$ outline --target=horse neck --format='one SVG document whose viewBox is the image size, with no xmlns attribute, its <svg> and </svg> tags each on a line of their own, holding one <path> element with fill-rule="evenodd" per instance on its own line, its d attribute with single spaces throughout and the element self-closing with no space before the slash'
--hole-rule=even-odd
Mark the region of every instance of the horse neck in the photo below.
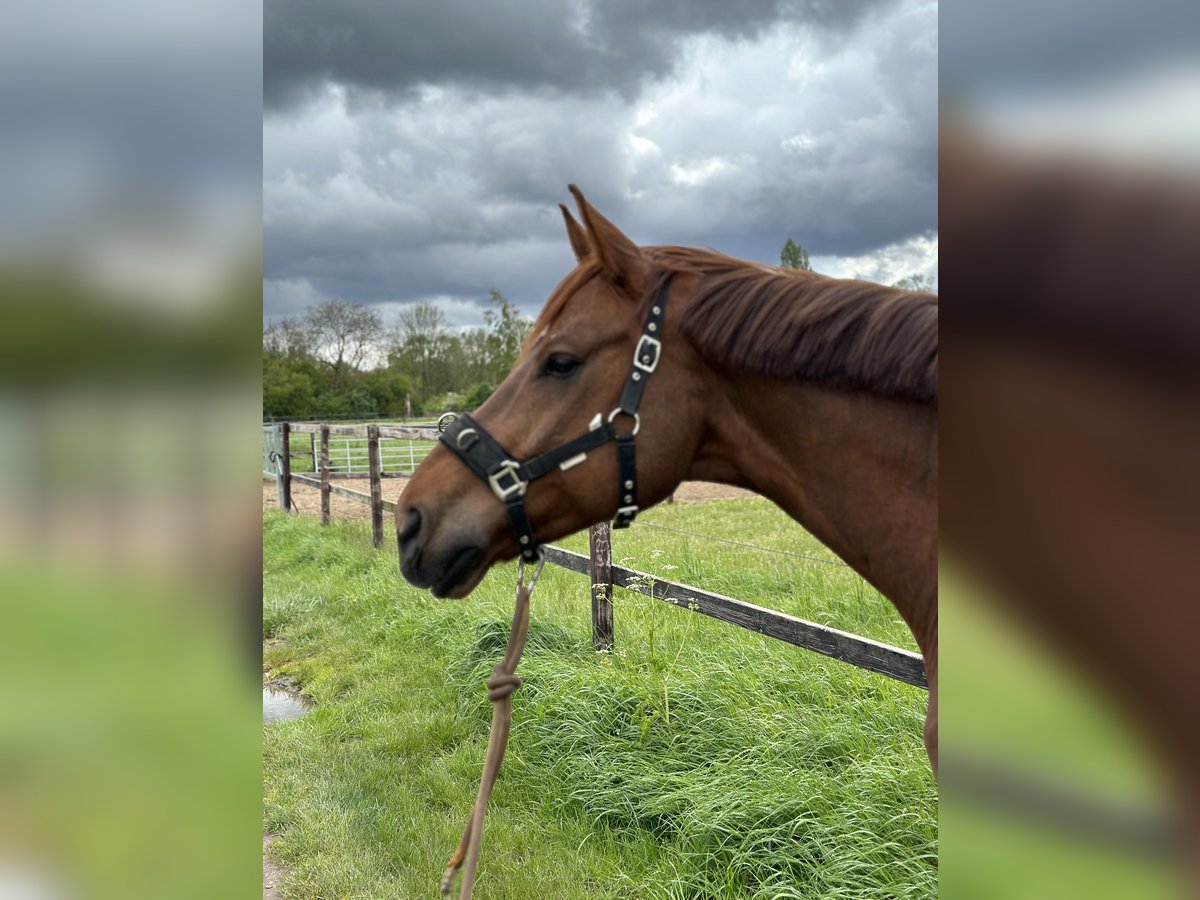
<svg viewBox="0 0 1200 900">
<path fill-rule="evenodd" d="M 909 625 L 923 651 L 937 643 L 937 408 L 732 372 L 719 380 L 725 385 L 707 424 L 707 434 L 688 477 L 743 484 L 770 498 L 889 598 Z"/>
</svg>

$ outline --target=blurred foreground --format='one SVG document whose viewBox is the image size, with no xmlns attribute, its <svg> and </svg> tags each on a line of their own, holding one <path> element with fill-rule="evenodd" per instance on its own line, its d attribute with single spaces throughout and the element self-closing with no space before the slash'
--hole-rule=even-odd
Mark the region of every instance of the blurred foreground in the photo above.
<svg viewBox="0 0 1200 900">
<path fill-rule="evenodd" d="M 0 38 L 0 107 L 7 127 L 0 153 L 0 572 L 4 593 L 0 631 L 0 897 L 235 897 L 258 891 L 261 832 L 259 535 L 254 484 L 260 347 L 261 8 L 228 2 L 160 6 L 123 0 L 119 9 L 52 3 L 11 15 Z M 1165 14 L 1107 4 L 975 8 L 965 4 L 942 27 L 943 83 L 954 117 L 943 142 L 941 231 L 949 312 L 944 322 L 943 525 L 945 535 L 942 873 L 948 897 L 1170 896 L 1183 892 L 1178 873 L 1200 871 L 1199 594 L 1191 571 L 1200 543 L 1200 225 L 1195 177 L 1197 78 L 1189 8 L 1177 3 Z"/>
<path fill-rule="evenodd" d="M 946 313 L 942 319 L 941 500 L 943 652 L 942 748 L 943 888 L 954 897 L 1169 897 L 1200 892 L 1200 596 L 1193 570 L 1200 544 L 1200 189 L 1194 165 L 1200 145 L 1194 125 L 1200 86 L 1197 65 L 1149 51 L 1148 16 L 1106 5 L 1075 11 L 1090 29 L 1073 33 L 1072 53 L 1052 57 L 1043 33 L 1022 44 L 1003 28 L 973 67 L 959 49 L 943 88 L 954 101 L 942 124 L 939 189 Z M 1080 23 L 1058 8 L 1033 18 L 1052 35 Z M 1099 61 L 1086 52 L 1112 38 L 1122 51 Z"/>
<path fill-rule="evenodd" d="M 122 0 L 114 6 L 56 2 L 10 9 L 0 34 L 0 111 L 6 130 L 0 149 L 0 498 L 0 683 L 0 899 L 254 897 L 260 875 L 259 536 L 254 494 L 254 431 L 259 409 L 261 8 L 228 2 L 159 4 Z"/>
</svg>

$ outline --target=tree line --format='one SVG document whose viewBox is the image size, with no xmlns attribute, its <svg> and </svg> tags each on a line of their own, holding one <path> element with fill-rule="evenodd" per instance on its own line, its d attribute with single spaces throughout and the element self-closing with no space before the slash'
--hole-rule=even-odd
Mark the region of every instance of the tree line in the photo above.
<svg viewBox="0 0 1200 900">
<path fill-rule="evenodd" d="M 312 307 L 299 316 L 282 319 L 263 329 L 263 419 L 300 419 L 437 415 L 448 410 L 473 409 L 483 403 L 512 367 L 532 324 L 498 290 L 492 289 L 484 327 L 459 331 L 451 327 L 442 310 L 429 302 L 405 307 L 395 324 L 388 328 L 377 310 L 359 303 L 335 298 Z"/>
</svg>

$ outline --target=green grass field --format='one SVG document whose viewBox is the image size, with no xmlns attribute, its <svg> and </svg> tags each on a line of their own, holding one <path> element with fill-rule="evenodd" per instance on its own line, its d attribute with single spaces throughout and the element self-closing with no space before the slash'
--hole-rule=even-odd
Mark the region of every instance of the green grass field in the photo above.
<svg viewBox="0 0 1200 900">
<path fill-rule="evenodd" d="M 938 882 L 937 794 L 921 741 L 925 692 L 619 589 L 613 602 L 617 644 L 611 655 L 592 652 L 587 582 L 581 576 L 548 567 L 534 595 L 531 637 L 520 671 L 526 685 L 515 695 L 513 736 L 487 819 L 477 898 L 907 898 L 936 896 Z M 264 739 L 265 828 L 280 836 L 272 852 L 287 869 L 283 895 L 292 898 L 433 897 L 446 859 L 458 840 L 476 790 L 490 718 L 483 685 L 503 647 L 512 610 L 513 566 L 499 567 L 466 601 L 438 601 L 402 582 L 394 547 L 374 552 L 365 523 L 339 522 L 323 530 L 315 520 L 264 512 L 264 636 L 269 672 L 294 678 L 316 707 L 307 717 L 267 728 Z M 737 500 L 650 509 L 630 531 L 616 533 L 614 558 L 630 566 L 910 648 L 913 642 L 891 606 L 845 567 L 716 544 L 641 526 L 643 522 L 731 538 L 752 534 L 756 544 L 833 561 L 831 554 L 764 500 Z M 580 535 L 561 544 L 586 553 L 586 539 Z"/>
</svg>

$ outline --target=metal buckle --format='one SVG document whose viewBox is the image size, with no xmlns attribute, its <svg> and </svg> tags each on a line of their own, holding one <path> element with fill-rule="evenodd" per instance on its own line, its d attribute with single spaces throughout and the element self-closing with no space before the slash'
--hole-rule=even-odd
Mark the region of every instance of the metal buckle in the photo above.
<svg viewBox="0 0 1200 900">
<path fill-rule="evenodd" d="M 502 461 L 497 469 L 487 476 L 490 485 L 494 493 L 503 503 L 513 496 L 523 497 L 529 483 L 521 479 L 517 474 L 520 464 L 510 459 Z M 500 483 L 505 476 L 510 476 L 513 481 L 505 486 Z"/>
<path fill-rule="evenodd" d="M 460 431 L 455 438 L 457 446 L 464 451 L 468 450 L 478 439 L 478 434 L 475 428 L 465 428 Z M 464 443 L 471 434 L 475 438 L 468 443 Z"/>
<path fill-rule="evenodd" d="M 614 527 L 622 528 L 629 525 L 639 512 L 639 507 L 636 505 L 631 505 L 618 508 L 614 520 Z"/>
<path fill-rule="evenodd" d="M 632 416 L 634 423 L 633 429 L 628 436 L 635 436 L 638 432 L 640 428 L 640 418 L 637 412 L 627 412 L 619 407 L 617 407 L 608 415 L 608 423 L 611 424 L 617 415 L 623 414 Z"/>
<path fill-rule="evenodd" d="M 526 561 L 523 556 L 518 562 L 518 567 L 517 588 L 519 593 L 521 587 L 525 586 L 530 594 L 531 594 L 544 566 L 545 560 L 544 552 L 539 547 L 535 554 L 536 563 L 528 584 L 525 584 L 525 571 Z"/>
<path fill-rule="evenodd" d="M 635 349 L 633 364 L 635 368 L 649 374 L 654 372 L 660 359 L 662 346 L 661 341 L 647 334 L 642 334 Z M 643 362 L 642 358 L 645 349 L 652 349 L 652 360 L 648 363 Z"/>
</svg>

